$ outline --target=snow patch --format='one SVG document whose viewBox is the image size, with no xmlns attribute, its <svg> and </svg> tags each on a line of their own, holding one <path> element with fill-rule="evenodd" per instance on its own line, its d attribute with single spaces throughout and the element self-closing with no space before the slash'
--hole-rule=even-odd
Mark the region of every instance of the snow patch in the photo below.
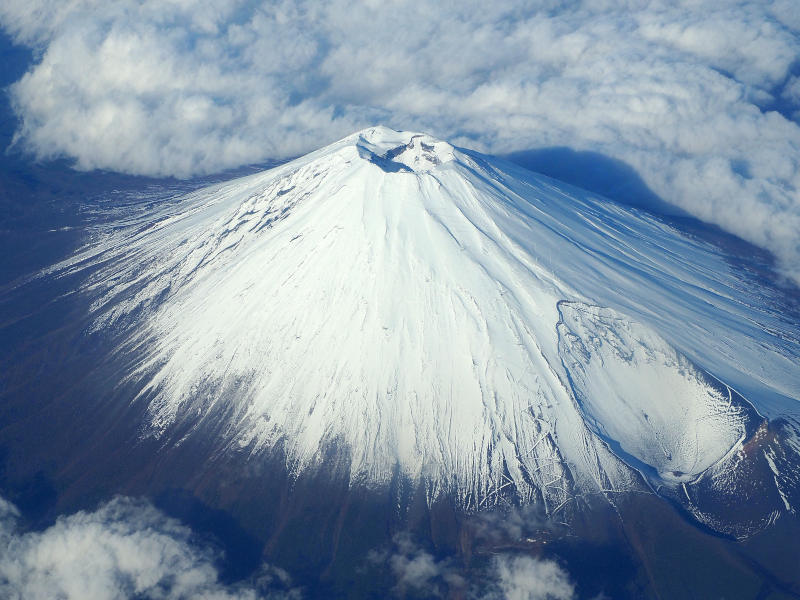
<svg viewBox="0 0 800 600">
<path fill-rule="evenodd" d="M 595 430 L 621 452 L 622 457 L 634 465 L 641 463 L 654 470 L 660 479 L 671 484 L 691 481 L 728 455 L 746 436 L 746 413 L 735 403 L 730 389 L 713 381 L 667 343 L 660 335 L 612 310 L 579 303 L 560 303 L 559 351 L 581 409 Z"/>
</svg>

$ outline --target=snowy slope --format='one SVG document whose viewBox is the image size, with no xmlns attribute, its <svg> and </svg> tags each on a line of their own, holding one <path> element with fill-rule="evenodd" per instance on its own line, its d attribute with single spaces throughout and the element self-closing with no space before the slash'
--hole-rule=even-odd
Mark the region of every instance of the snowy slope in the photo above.
<svg viewBox="0 0 800 600">
<path fill-rule="evenodd" d="M 732 448 L 743 442 L 747 434 L 747 415 L 742 405 L 737 405 L 729 388 L 719 385 L 671 347 L 661 336 L 627 319 L 610 309 L 571 303 L 560 303 L 562 320 L 558 324 L 561 355 L 583 414 L 598 433 L 618 448 L 628 462 L 637 466 L 645 465 L 656 471 L 659 478 L 666 481 L 690 481 L 724 458 Z"/>
<path fill-rule="evenodd" d="M 742 283 L 717 248 L 683 236 L 655 219 L 489 157 L 463 151 L 425 135 L 375 127 L 278 168 L 196 192 L 152 215 L 119 226 L 60 269 L 95 267 L 84 291 L 92 296 L 95 327 L 122 335 L 121 353 L 137 358 L 130 380 L 141 381 L 140 401 L 149 402 L 149 432 L 167 436 L 181 423 L 200 436 L 213 422 L 220 448 L 255 455 L 281 445 L 296 473 L 319 466 L 332 443 L 348 461 L 352 480 L 379 486 L 397 472 L 428 482 L 431 496 L 450 492 L 468 509 L 496 503 L 504 496 L 543 503 L 551 513 L 579 494 L 637 488 L 641 472 L 654 486 L 682 486 L 731 461 L 761 421 L 800 401 L 800 354 L 797 324 L 785 320 Z"/>
</svg>

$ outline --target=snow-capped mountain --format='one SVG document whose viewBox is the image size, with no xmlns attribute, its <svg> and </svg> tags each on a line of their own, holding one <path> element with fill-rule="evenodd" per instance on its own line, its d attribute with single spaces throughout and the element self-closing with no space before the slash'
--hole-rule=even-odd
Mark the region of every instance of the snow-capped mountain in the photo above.
<svg viewBox="0 0 800 600">
<path fill-rule="evenodd" d="M 373 127 L 278 168 L 201 190 L 106 232 L 58 271 L 95 267 L 83 291 L 92 298 L 93 330 L 121 336 L 120 354 L 135 358 L 127 380 L 141 386 L 137 400 L 149 406 L 143 432 L 177 444 L 187 436 L 214 434 L 218 452 L 240 453 L 254 460 L 280 446 L 296 475 L 322 466 L 335 453 L 354 484 L 383 485 L 399 474 L 427 485 L 430 498 L 449 493 L 466 509 L 478 509 L 504 501 L 541 503 L 550 514 L 569 508 L 579 496 L 652 488 L 677 499 L 705 522 L 725 530 L 725 516 L 705 507 L 708 496 L 747 499 L 750 489 L 736 473 L 757 473 L 759 505 L 747 527 L 760 525 L 793 508 L 798 485 L 791 465 L 800 449 L 793 422 L 778 419 L 800 402 L 800 343 L 797 324 L 783 318 L 760 291 L 744 283 L 719 247 L 682 234 L 652 215 L 613 203 L 494 158 L 459 149 L 426 135 Z"/>
</svg>

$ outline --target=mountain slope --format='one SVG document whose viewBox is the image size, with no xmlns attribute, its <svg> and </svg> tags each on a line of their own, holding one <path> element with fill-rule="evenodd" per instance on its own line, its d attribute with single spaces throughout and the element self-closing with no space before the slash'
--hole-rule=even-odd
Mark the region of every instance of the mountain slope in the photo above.
<svg viewBox="0 0 800 600">
<path fill-rule="evenodd" d="M 584 494 L 662 487 L 700 515 L 687 489 L 736 465 L 764 419 L 791 411 L 800 397 L 798 327 L 742 282 L 718 248 L 687 237 L 645 213 L 625 208 L 495 159 L 460 150 L 426 135 L 371 128 L 278 168 L 196 192 L 156 214 L 122 223 L 57 271 L 94 267 L 83 291 L 93 298 L 94 328 L 121 336 L 120 354 L 135 360 L 128 380 L 140 382 L 139 401 L 149 403 L 146 433 L 179 443 L 182 435 L 216 435 L 218 451 L 254 456 L 281 447 L 295 474 L 324 465 L 334 447 L 336 460 L 346 461 L 351 481 L 381 486 L 397 474 L 428 484 L 430 498 L 446 492 L 469 510 L 504 501 L 540 502 L 552 514 Z M 776 496 L 753 520 L 761 524 L 794 505 Z M 737 488 L 730 481 L 716 476 L 713 495 Z"/>
</svg>

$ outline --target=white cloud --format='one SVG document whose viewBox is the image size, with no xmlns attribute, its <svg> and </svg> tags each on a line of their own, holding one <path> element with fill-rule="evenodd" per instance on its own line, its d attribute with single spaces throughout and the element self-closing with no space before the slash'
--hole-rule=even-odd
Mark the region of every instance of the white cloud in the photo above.
<svg viewBox="0 0 800 600">
<path fill-rule="evenodd" d="M 432 580 L 440 575 L 441 567 L 430 553 L 418 549 L 409 554 L 393 554 L 390 559 L 390 565 L 397 580 L 398 589 L 412 588 L 417 589 L 433 589 Z"/>
<path fill-rule="evenodd" d="M 146 503 L 125 498 L 116 498 L 93 512 L 81 512 L 62 518 L 43 532 L 18 532 L 19 511 L 0 497 L 0 596 L 7 599 L 31 600 L 57 598 L 68 600 L 105 600 L 139 597 L 167 600 L 195 598 L 213 600 L 254 600 L 263 596 L 253 588 L 242 586 L 225 586 L 219 583 L 213 554 L 207 547 L 194 543 L 191 530 Z M 264 577 L 283 577 L 282 572 L 265 567 Z M 297 598 L 293 592 L 280 598 Z"/>
<path fill-rule="evenodd" d="M 246 584 L 226 585 L 220 583 L 213 549 L 198 541 L 191 529 L 164 514 L 145 501 L 119 496 L 92 512 L 82 511 L 58 518 L 55 524 L 42 531 L 24 532 L 20 526 L 20 513 L 14 505 L 0 497 L 0 597 L 12 600 L 120 600 L 137 597 L 159 600 L 299 600 L 302 596 L 297 588 L 292 588 L 288 573 L 265 564 Z M 452 556 L 438 558 L 420 546 L 407 534 L 398 534 L 389 550 L 370 552 L 369 560 L 388 569 L 395 581 L 392 592 L 399 597 L 422 594 L 427 597 L 449 597 L 454 594 L 477 600 L 573 600 L 576 589 L 567 572 L 552 560 L 532 558 L 526 555 L 498 554 L 486 566 L 475 565 L 468 571 Z M 515 535 L 519 532 L 520 520 L 505 532 Z M 494 523 L 502 530 L 501 521 L 483 522 L 487 528 Z"/>
<path fill-rule="evenodd" d="M 374 563 L 384 563 L 388 565 L 396 581 L 393 591 L 397 596 L 404 597 L 410 592 L 414 595 L 421 593 L 430 598 L 465 597 L 474 600 L 572 600 L 576 597 L 575 588 L 567 572 L 551 559 L 534 558 L 524 554 L 496 554 L 487 568 L 475 563 L 466 571 L 462 564 L 451 557 L 438 558 L 420 546 L 406 533 L 394 537 L 392 551 L 372 552 L 369 559 Z M 499 537 L 509 533 L 517 534 L 522 520 L 505 531 L 499 519 L 494 522 L 500 530 Z M 489 527 L 492 522 L 486 521 L 482 524 Z"/>
<path fill-rule="evenodd" d="M 495 563 L 500 593 L 499 597 L 505 600 L 572 600 L 575 596 L 575 588 L 569 579 L 568 574 L 553 561 L 536 559 L 528 556 L 515 556 L 501 555 L 495 558 Z"/>
<path fill-rule="evenodd" d="M 652 0 L 562 2 L 509 0 L 492 3 L 345 2 L 279 1 L 122 0 L 110 3 L 93 0 L 9 0 L 0 5 L 0 23 L 19 41 L 40 50 L 40 59 L 10 91 L 21 122 L 17 142 L 41 157 L 68 156 L 82 169 L 105 168 L 134 173 L 188 175 L 302 153 L 378 121 L 403 129 L 421 129 L 464 145 L 497 153 L 557 146 L 602 153 L 630 164 L 660 197 L 776 253 L 787 273 L 800 280 L 800 98 L 796 58 L 800 53 L 800 21 L 793 0 L 713 2 Z"/>
<path fill-rule="evenodd" d="M 456 590 L 461 591 L 466 588 L 467 583 L 450 557 L 437 559 L 434 555 L 418 545 L 407 532 L 395 536 L 390 549 L 376 550 L 368 552 L 367 559 L 370 563 L 387 567 L 395 582 L 392 591 L 395 595 L 403 597 L 410 591 L 414 593 L 424 592 L 426 597 L 435 598 L 447 597 L 449 591 Z"/>
</svg>

